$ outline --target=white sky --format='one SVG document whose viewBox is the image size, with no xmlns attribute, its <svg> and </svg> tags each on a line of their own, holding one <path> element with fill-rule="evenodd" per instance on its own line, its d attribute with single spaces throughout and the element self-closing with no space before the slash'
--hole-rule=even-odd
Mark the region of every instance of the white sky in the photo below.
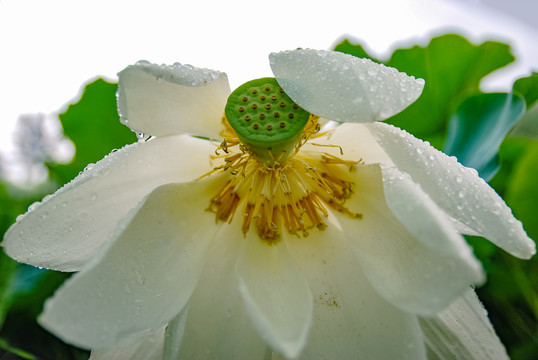
<svg viewBox="0 0 538 360">
<path fill-rule="evenodd" d="M 528 75 L 531 68 L 538 69 L 538 28 L 519 15 L 538 14 L 536 2 L 526 0 L 510 1 L 510 14 L 499 11 L 499 0 L 384 0 L 366 1 L 358 0 L 302 1 L 287 0 L 255 1 L 251 0 L 187 1 L 145 0 L 0 0 L 0 150 L 9 149 L 14 122 L 21 113 L 60 113 L 66 104 L 76 98 L 82 84 L 97 76 L 105 76 L 115 81 L 115 74 L 129 64 L 141 59 L 159 63 L 181 62 L 228 72 L 232 88 L 250 79 L 271 74 L 267 58 L 269 52 L 297 48 L 328 49 L 345 34 L 360 40 L 376 53 L 381 55 L 393 48 L 417 43 L 426 44 L 432 34 L 447 33 L 447 26 L 467 36 L 476 43 L 488 39 L 496 39 L 512 43 L 519 64 L 510 71 L 503 71 L 503 76 L 490 82 L 490 88 L 508 88 L 514 78 Z"/>
</svg>

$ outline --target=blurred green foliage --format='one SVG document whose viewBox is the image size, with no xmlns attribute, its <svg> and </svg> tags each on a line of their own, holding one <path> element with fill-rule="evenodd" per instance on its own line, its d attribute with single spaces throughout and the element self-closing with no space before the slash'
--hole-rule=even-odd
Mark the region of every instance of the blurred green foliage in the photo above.
<svg viewBox="0 0 538 360">
<path fill-rule="evenodd" d="M 511 93 L 492 93 L 484 94 L 480 93 L 469 97 L 462 101 L 450 118 L 447 136 L 442 151 L 449 155 L 456 156 L 461 163 L 469 167 L 474 167 L 485 180 L 490 180 L 500 167 L 500 162 L 498 154 L 500 145 L 508 133 L 523 116 L 526 110 L 525 100 L 519 95 Z"/>
<path fill-rule="evenodd" d="M 507 44 L 489 41 L 475 46 L 459 35 L 443 35 L 432 39 L 428 45 L 396 50 L 388 60 L 380 60 L 367 53 L 363 44 L 352 44 L 348 39 L 335 46 L 335 50 L 356 56 L 369 58 L 425 80 L 424 92 L 414 104 L 386 121 L 428 141 L 435 147 L 457 157 L 464 165 L 475 167 L 497 192 L 504 198 L 531 238 L 538 239 L 538 188 L 535 180 L 538 174 L 538 118 L 525 111 L 535 106 L 538 99 L 538 73 L 519 79 L 514 83 L 512 93 L 500 94 L 483 94 L 479 88 L 479 82 L 485 76 L 515 60 Z M 488 276 L 488 282 L 477 291 L 489 314 L 491 321 L 513 360 L 535 359 L 538 352 L 538 257 L 529 261 L 516 259 L 482 238 L 468 237 L 469 242 L 483 264 Z M 513 135 L 505 135 L 516 125 Z"/>
<path fill-rule="evenodd" d="M 47 164 L 51 174 L 60 183 L 65 183 L 72 179 L 89 164 L 99 160 L 112 151 L 137 140 L 133 132 L 127 127 L 121 124 L 117 110 L 116 99 L 117 84 L 112 84 L 102 79 L 98 79 L 85 86 L 82 98 L 76 103 L 69 106 L 66 112 L 59 115 L 60 120 L 65 134 L 76 146 L 75 156 L 69 164 Z"/>
<path fill-rule="evenodd" d="M 538 73 L 533 73 L 531 76 L 522 78 L 516 80 L 513 86 L 513 91 L 522 94 L 524 97 L 528 108 L 532 107 L 538 99 Z"/>
<path fill-rule="evenodd" d="M 459 35 L 445 35 L 432 39 L 428 45 L 396 50 L 386 61 L 372 57 L 361 44 L 354 44 L 346 40 L 336 46 L 336 50 L 395 67 L 409 74 L 426 80 L 424 92 L 416 103 L 387 121 L 431 142 L 437 148 L 458 156 L 468 165 L 480 167 L 500 160 L 500 167 L 490 183 L 507 202 L 532 238 L 538 239 L 538 218 L 536 214 L 538 191 L 534 180 L 538 175 L 538 137 L 528 135 L 527 128 L 536 129 L 538 117 L 525 116 L 516 136 L 504 136 L 518 120 L 522 101 L 530 109 L 538 100 L 538 73 L 514 82 L 514 96 L 481 93 L 478 85 L 484 76 L 514 61 L 508 45 L 490 41 L 475 45 Z M 499 335 L 514 360 L 531 359 L 538 351 L 538 260 L 524 261 L 513 258 L 481 238 L 469 237 L 469 241 L 483 263 L 488 275 L 488 283 L 477 291 L 487 309 Z M 35 319 L 42 309 L 43 303 L 69 275 L 37 269 L 17 263 L 0 252 L 0 356 L 3 350 L 11 354 L 9 358 L 32 359 L 87 359 L 88 353 L 67 345 L 39 327 Z M 135 135 L 118 121 L 115 93 L 118 86 L 99 79 L 87 85 L 80 100 L 59 116 L 66 136 L 74 143 L 76 151 L 73 161 L 68 164 L 47 163 L 50 186 L 41 188 L 57 188 L 71 180 L 90 163 L 94 163 L 112 150 L 136 141 Z M 4 232 L 29 205 L 47 194 L 36 190 L 26 191 L 6 182 L 0 182 L 0 232 Z M 484 164 L 478 165 L 467 159 L 465 154 L 472 155 L 483 143 L 485 139 L 490 142 Z M 497 116 L 499 108 L 509 97 L 513 100 L 507 108 L 514 110 L 510 116 Z M 487 130 L 500 119 L 503 125 L 502 130 L 493 135 Z"/>
</svg>

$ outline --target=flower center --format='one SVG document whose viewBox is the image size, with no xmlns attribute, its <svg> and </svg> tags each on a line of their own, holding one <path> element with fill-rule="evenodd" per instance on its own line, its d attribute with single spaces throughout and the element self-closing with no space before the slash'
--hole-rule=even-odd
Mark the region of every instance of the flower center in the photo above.
<svg viewBox="0 0 538 360">
<path fill-rule="evenodd" d="M 329 208 L 356 219 L 362 218 L 362 214 L 354 213 L 345 207 L 344 203 L 352 195 L 354 183 L 345 179 L 345 173 L 352 170 L 360 161 L 347 161 L 322 152 L 316 158 L 299 152 L 285 161 L 270 164 L 260 161 L 239 139 L 224 117 L 225 129 L 225 139 L 217 150 L 215 158 L 223 158 L 224 164 L 216 168 L 206 176 L 216 172 L 228 174 L 227 181 L 211 200 L 208 210 L 215 213 L 217 221 L 221 221 L 231 223 L 236 213 L 242 217 L 242 231 L 244 235 L 253 227 L 261 239 L 269 244 L 274 244 L 280 240 L 282 231 L 299 236 L 308 236 L 310 230 L 315 228 L 321 230 L 326 229 Z M 300 134 L 296 152 L 318 131 L 317 117 L 312 115 L 304 129 Z M 219 149 L 225 153 L 220 154 Z"/>
<path fill-rule="evenodd" d="M 226 118 L 242 143 L 246 146 L 247 150 L 254 154 L 260 162 L 270 165 L 283 163 L 294 151 L 300 140 L 302 132 L 310 117 L 309 113 L 297 105 L 283 90 L 274 78 L 262 78 L 247 82 L 239 87 L 229 96 L 225 111 Z"/>
<path fill-rule="evenodd" d="M 223 160 L 223 164 L 204 176 L 214 173 L 227 173 L 228 179 L 211 200 L 208 210 L 216 214 L 216 220 L 231 223 L 237 211 L 242 218 L 242 231 L 244 235 L 253 227 L 261 239 L 269 244 L 279 242 L 282 230 L 300 236 L 307 236 L 310 230 L 315 228 L 321 230 L 326 228 L 329 208 L 359 220 L 363 214 L 352 213 L 343 203 L 352 195 L 354 183 L 345 174 L 361 161 L 349 161 L 321 152 L 315 152 L 316 156 L 300 153 L 299 149 L 311 138 L 325 136 L 319 133 L 318 116 L 312 115 L 294 103 L 273 78 L 263 78 L 244 83 L 230 95 L 225 109 L 223 141 L 216 151 L 214 158 Z"/>
</svg>

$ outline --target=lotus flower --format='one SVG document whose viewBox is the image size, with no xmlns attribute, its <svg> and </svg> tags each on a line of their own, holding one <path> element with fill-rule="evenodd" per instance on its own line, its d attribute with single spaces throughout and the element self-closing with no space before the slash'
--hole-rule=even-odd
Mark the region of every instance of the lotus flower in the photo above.
<svg viewBox="0 0 538 360">
<path fill-rule="evenodd" d="M 168 66 L 140 62 L 119 73 L 118 107 L 123 124 L 150 137 L 108 155 L 20 218 L 3 239 L 6 253 L 18 261 L 59 271 L 77 271 L 46 304 L 39 323 L 65 341 L 93 351 L 92 358 L 243 359 L 294 358 L 315 359 L 467 359 L 506 358 L 506 354 L 470 285 L 483 282 L 483 270 L 461 234 L 479 234 L 518 258 L 530 258 L 536 247 L 501 198 L 473 171 L 401 129 L 379 122 L 403 110 L 419 97 L 425 82 L 371 61 L 331 51 L 293 50 L 269 55 L 275 78 L 258 79 L 238 87 L 231 95 L 226 74 L 179 64 Z"/>
</svg>

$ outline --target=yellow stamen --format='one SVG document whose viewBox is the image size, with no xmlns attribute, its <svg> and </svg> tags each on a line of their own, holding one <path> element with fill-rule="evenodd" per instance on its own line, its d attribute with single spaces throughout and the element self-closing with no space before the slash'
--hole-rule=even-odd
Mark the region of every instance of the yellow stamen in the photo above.
<svg viewBox="0 0 538 360">
<path fill-rule="evenodd" d="M 223 164 L 204 176 L 217 172 L 230 174 L 230 178 L 211 200 L 208 210 L 216 213 L 216 220 L 231 223 L 235 213 L 240 212 L 242 219 L 242 231 L 244 235 L 253 227 L 260 238 L 270 244 L 280 241 L 282 231 L 299 236 L 307 236 L 309 231 L 314 228 L 322 230 L 327 226 L 325 222 L 328 216 L 328 207 L 354 218 L 362 218 L 361 214 L 353 213 L 343 205 L 352 194 L 354 184 L 338 176 L 343 165 L 351 170 L 361 161 L 348 161 L 329 154 L 322 154 L 317 160 L 305 157 L 290 157 L 282 163 L 275 162 L 272 166 L 258 161 L 255 155 L 249 152 L 239 141 L 233 130 L 223 117 L 225 139 L 217 149 L 214 158 L 224 158 Z M 320 137 L 315 135 L 319 130 L 318 117 L 312 116 L 305 128 L 295 152 L 312 137 Z M 225 154 L 219 155 L 221 149 Z"/>
</svg>

